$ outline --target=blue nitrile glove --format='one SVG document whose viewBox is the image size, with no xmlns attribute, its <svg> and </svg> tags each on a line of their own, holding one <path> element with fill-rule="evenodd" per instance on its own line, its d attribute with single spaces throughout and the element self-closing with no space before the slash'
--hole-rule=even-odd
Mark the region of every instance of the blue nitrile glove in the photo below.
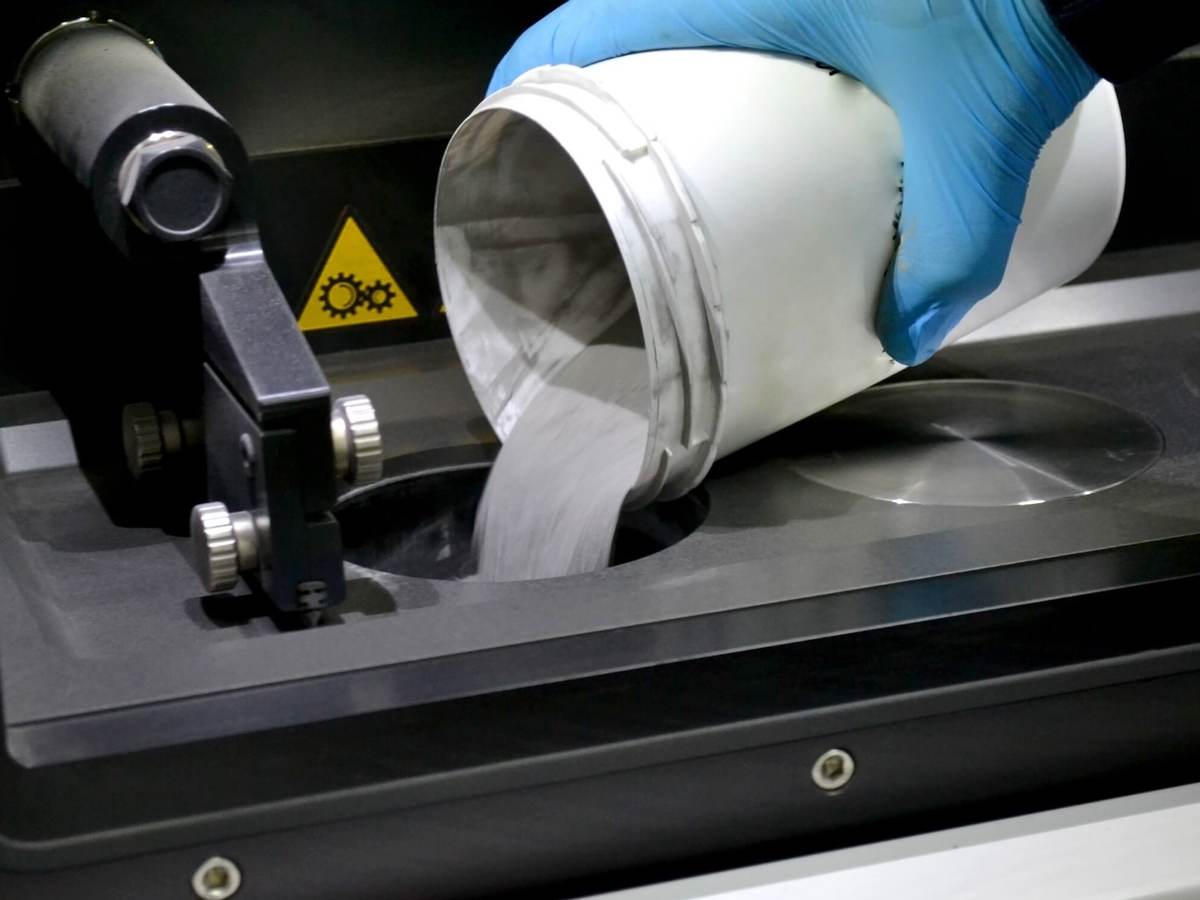
<svg viewBox="0 0 1200 900">
<path fill-rule="evenodd" d="M 641 50 L 725 46 L 788 53 L 828 64 L 863 81 L 896 111 L 903 130 L 905 166 L 901 239 L 877 315 L 877 328 L 888 354 L 905 365 L 927 360 L 975 303 L 992 292 L 1002 280 L 1034 165 L 1044 143 L 1097 82 L 1096 75 L 1058 30 L 1040 0 L 572 0 L 529 30 L 506 56 L 493 78 L 492 90 L 505 86 L 529 68 L 552 63 L 584 65 Z"/>
</svg>

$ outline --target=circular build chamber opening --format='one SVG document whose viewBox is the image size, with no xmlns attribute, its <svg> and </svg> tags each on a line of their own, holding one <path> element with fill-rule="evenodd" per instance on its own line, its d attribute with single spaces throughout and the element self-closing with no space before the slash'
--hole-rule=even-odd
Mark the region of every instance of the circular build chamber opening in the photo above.
<svg viewBox="0 0 1200 900">
<path fill-rule="evenodd" d="M 346 561 L 363 567 L 394 574 L 436 580 L 462 580 L 474 576 L 476 565 L 472 546 L 475 517 L 491 466 L 475 464 L 398 477 L 348 495 L 338 507 Z M 679 543 L 701 525 L 708 513 L 708 498 L 701 489 L 682 498 L 623 513 L 614 541 L 611 567 L 640 560 Z"/>
</svg>

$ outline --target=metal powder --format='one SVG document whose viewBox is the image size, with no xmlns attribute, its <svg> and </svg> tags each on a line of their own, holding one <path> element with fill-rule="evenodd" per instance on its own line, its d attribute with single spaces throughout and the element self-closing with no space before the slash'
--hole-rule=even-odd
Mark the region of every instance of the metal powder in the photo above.
<svg viewBox="0 0 1200 900">
<path fill-rule="evenodd" d="M 582 350 L 541 389 L 512 430 L 493 467 L 476 517 L 475 538 L 479 580 L 508 581 L 550 578 L 591 572 L 607 566 L 621 509 L 641 470 L 648 434 L 649 378 L 637 315 L 630 315 Z"/>
</svg>

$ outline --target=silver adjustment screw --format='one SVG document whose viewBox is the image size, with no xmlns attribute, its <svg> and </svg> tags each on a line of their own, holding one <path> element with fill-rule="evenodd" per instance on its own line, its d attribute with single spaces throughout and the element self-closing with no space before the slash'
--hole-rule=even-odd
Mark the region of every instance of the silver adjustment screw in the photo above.
<svg viewBox="0 0 1200 900">
<path fill-rule="evenodd" d="M 125 452 L 128 469 L 135 478 L 140 478 L 150 473 L 160 471 L 169 466 L 172 458 L 188 448 L 198 445 L 202 439 L 202 426 L 194 420 L 181 420 L 173 411 L 156 409 L 151 403 L 128 404 L 123 411 L 123 435 Z"/>
<path fill-rule="evenodd" d="M 826 792 L 832 793 L 837 792 L 845 788 L 853 778 L 856 770 L 856 764 L 852 755 L 847 751 L 840 749 L 831 749 L 820 756 L 812 768 L 812 778 L 817 787 Z"/>
<path fill-rule="evenodd" d="M 210 592 L 222 592 L 231 590 L 237 585 L 240 574 L 257 569 L 259 564 L 258 537 L 253 516 L 248 512 L 230 513 L 223 503 L 208 503 L 196 506 L 191 514 L 190 532 L 193 550 L 193 561 L 206 590 Z"/>
<path fill-rule="evenodd" d="M 193 874 L 191 884 L 195 896 L 201 900 L 226 900 L 236 894 L 241 885 L 242 879 L 239 867 L 230 860 L 219 857 L 213 857 L 201 864 Z"/>
<path fill-rule="evenodd" d="M 123 436 L 127 464 L 130 472 L 136 479 L 148 473 L 161 470 L 164 461 L 165 447 L 158 412 L 151 403 L 135 403 L 125 407 L 123 411 Z"/>
<path fill-rule="evenodd" d="M 339 399 L 335 402 L 331 421 L 336 475 L 351 485 L 368 485 L 379 481 L 383 476 L 384 453 L 380 426 L 373 404 L 367 396 L 356 395 Z"/>
</svg>

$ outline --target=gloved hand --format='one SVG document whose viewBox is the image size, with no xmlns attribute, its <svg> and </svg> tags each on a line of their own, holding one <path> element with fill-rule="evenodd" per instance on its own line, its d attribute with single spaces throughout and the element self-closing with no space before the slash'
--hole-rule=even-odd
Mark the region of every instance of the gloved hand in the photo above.
<svg viewBox="0 0 1200 900">
<path fill-rule="evenodd" d="M 793 54 L 830 65 L 861 80 L 896 111 L 904 135 L 904 198 L 899 245 L 878 308 L 877 329 L 888 354 L 909 365 L 925 361 L 976 302 L 991 293 L 1002 280 L 1035 162 L 1044 143 L 1097 82 L 1096 75 L 1058 30 L 1040 0 L 571 0 L 528 31 L 499 65 L 490 89 L 498 90 L 532 67 L 553 63 L 587 64 L 642 50 L 726 46 Z"/>
</svg>

